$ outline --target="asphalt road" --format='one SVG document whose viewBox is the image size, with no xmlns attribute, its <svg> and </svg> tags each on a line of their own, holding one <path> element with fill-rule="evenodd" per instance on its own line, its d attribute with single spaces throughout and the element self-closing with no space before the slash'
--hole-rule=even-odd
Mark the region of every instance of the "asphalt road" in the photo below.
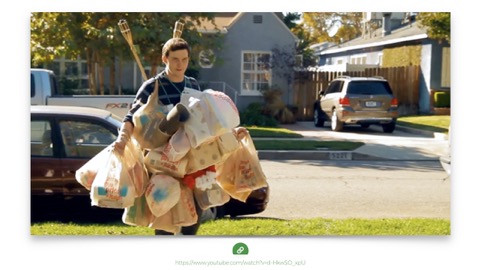
<svg viewBox="0 0 480 270">
<path fill-rule="evenodd" d="M 450 179 L 444 171 L 438 161 L 353 161 L 283 160 L 262 160 L 261 164 L 264 171 L 267 176 L 271 191 L 269 205 L 265 211 L 251 216 L 284 219 L 313 218 L 317 217 L 337 219 L 344 218 L 450 218 Z"/>
</svg>

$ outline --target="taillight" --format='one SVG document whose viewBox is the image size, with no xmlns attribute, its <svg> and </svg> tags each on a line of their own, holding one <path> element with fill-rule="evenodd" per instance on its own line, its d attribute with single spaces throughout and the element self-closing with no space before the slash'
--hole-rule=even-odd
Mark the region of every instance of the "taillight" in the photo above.
<svg viewBox="0 0 480 270">
<path fill-rule="evenodd" d="M 339 99 L 339 104 L 345 106 L 350 106 L 350 101 L 348 97 L 342 97 L 340 98 Z"/>
<path fill-rule="evenodd" d="M 391 103 L 391 105 L 390 103 L 391 107 L 398 107 L 398 99 L 396 98 L 392 98 Z"/>
</svg>

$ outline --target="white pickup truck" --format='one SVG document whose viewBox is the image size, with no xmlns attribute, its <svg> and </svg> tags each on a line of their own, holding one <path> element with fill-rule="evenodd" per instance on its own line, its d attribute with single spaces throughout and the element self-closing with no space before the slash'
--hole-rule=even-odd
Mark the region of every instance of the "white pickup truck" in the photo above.
<svg viewBox="0 0 480 270">
<path fill-rule="evenodd" d="M 130 108 L 135 97 L 134 95 L 68 95 L 70 96 L 62 95 L 58 95 L 57 81 L 53 71 L 46 69 L 41 69 L 31 68 L 31 105 L 57 105 L 70 106 L 93 107 L 107 110 L 122 118 L 124 117 Z"/>
</svg>

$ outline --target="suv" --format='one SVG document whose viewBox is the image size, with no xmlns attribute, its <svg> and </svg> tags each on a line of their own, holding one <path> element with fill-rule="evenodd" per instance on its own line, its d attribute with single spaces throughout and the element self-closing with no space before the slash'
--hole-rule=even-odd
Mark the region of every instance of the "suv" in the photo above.
<svg viewBox="0 0 480 270">
<path fill-rule="evenodd" d="M 326 90 L 320 92 L 319 100 L 314 103 L 314 125 L 318 127 L 323 127 L 325 121 L 330 121 L 332 131 L 342 131 L 344 124 L 359 124 L 366 129 L 372 124 L 380 124 L 386 134 L 394 131 L 398 114 L 398 100 L 394 96 L 387 80 L 380 77 L 356 77 L 342 76 L 333 80 L 329 85 Z"/>
</svg>

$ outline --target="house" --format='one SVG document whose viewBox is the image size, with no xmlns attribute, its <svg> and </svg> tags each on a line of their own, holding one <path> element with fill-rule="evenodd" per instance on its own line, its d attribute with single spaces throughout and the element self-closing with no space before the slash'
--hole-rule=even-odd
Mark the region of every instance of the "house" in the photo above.
<svg viewBox="0 0 480 270">
<path fill-rule="evenodd" d="M 253 102 L 264 102 L 261 91 L 274 88 L 283 91 L 282 101 L 288 105 L 292 94 L 295 57 L 295 49 L 298 38 L 293 34 L 283 22 L 281 13 L 267 12 L 241 12 L 239 13 L 217 13 L 214 21 L 216 25 L 204 23 L 196 28 L 206 36 L 210 33 L 220 33 L 223 38 L 222 47 L 205 50 L 199 53 L 199 63 L 201 67 L 198 78 L 204 89 L 209 88 L 224 92 L 233 99 L 240 111 Z"/>
<path fill-rule="evenodd" d="M 415 18 L 417 13 L 395 12 L 376 12 L 374 13 L 364 13 L 364 31 L 361 37 L 332 46 L 317 52 L 319 66 L 318 69 L 328 71 L 346 71 L 363 69 L 371 67 L 387 67 L 419 65 L 421 70 L 419 92 L 419 102 L 418 107 L 419 113 L 429 113 L 432 106 L 432 93 L 436 91 L 450 91 L 450 44 L 428 38 L 426 29 L 420 27 Z M 368 31 L 368 26 L 373 20 L 382 25 L 379 29 Z"/>
</svg>

